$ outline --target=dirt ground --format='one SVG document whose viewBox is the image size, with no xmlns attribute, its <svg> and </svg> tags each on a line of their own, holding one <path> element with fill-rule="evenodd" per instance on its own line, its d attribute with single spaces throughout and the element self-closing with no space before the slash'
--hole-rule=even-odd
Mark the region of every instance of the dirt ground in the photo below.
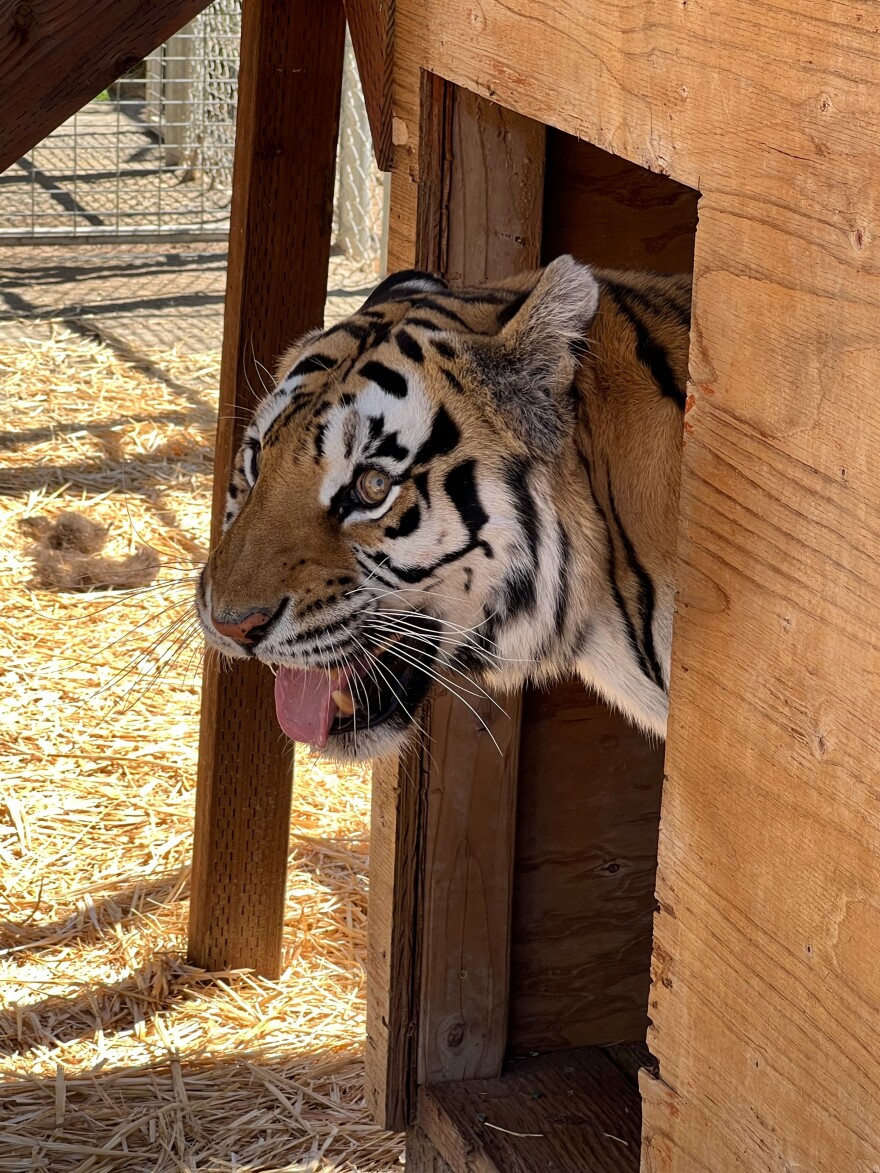
<svg viewBox="0 0 880 1173">
<path fill-rule="evenodd" d="M 368 849 L 368 779 L 362 771 L 335 773 L 301 752 L 296 761 L 283 978 L 274 984 L 245 974 L 206 975 L 186 967 L 184 954 L 197 741 L 201 645 L 188 608 L 193 570 L 206 553 L 223 265 L 211 263 L 189 294 L 220 293 L 181 345 L 181 314 L 168 273 L 175 262 L 152 258 L 156 287 L 127 297 L 119 258 L 105 252 L 91 277 L 80 255 L 34 263 L 25 280 L 23 250 L 5 250 L 0 260 L 0 383 L 0 577 L 5 648 L 0 750 L 0 1173 L 169 1173 L 173 1171 L 384 1171 L 399 1167 L 402 1143 L 372 1125 L 363 1102 L 364 971 Z M 161 563 L 156 583 L 138 590 L 63 590 L 41 570 L 46 525 L 67 510 L 103 527 L 95 555 L 115 564 L 146 547 Z M 364 276 L 337 275 L 344 313 L 358 302 Z M 59 280 L 60 267 L 81 269 L 74 282 Z M 141 301 L 136 313 L 119 306 Z"/>
</svg>

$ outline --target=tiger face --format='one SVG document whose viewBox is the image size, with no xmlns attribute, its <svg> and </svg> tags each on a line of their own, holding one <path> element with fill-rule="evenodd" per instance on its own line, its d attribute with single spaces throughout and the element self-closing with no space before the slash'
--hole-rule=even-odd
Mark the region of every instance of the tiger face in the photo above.
<svg viewBox="0 0 880 1173">
<path fill-rule="evenodd" d="M 437 277 L 413 271 L 387 279 L 354 316 L 325 331 L 309 333 L 284 358 L 277 387 L 260 403 L 242 441 L 229 487 L 223 536 L 200 575 L 196 604 L 208 641 L 226 656 L 258 658 L 274 669 L 277 717 L 286 734 L 341 760 L 373 758 L 398 750 L 419 721 L 419 711 L 432 683 L 439 682 L 471 702 L 485 680 L 504 687 L 574 669 L 590 638 L 591 601 L 601 597 L 609 541 L 593 503 L 576 437 L 581 415 L 575 385 L 602 290 L 591 269 L 563 256 L 542 270 L 481 289 L 451 290 Z"/>
</svg>

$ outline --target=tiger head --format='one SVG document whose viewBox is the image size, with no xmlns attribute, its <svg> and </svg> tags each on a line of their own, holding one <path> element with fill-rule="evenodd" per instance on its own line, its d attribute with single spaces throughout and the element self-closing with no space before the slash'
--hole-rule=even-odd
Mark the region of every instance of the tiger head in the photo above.
<svg viewBox="0 0 880 1173">
<path fill-rule="evenodd" d="M 283 359 L 278 385 L 261 402 L 244 434 L 229 486 L 223 536 L 200 575 L 196 605 L 209 642 L 228 657 L 255 657 L 274 668 L 277 715 L 284 732 L 339 759 L 369 758 L 397 750 L 418 722 L 419 710 L 434 680 L 467 697 L 479 692 L 474 679 L 512 686 L 531 675 L 557 670 L 572 542 L 578 502 L 559 502 L 557 487 L 570 460 L 576 409 L 571 390 L 586 329 L 598 307 L 598 284 L 590 268 L 564 256 L 540 270 L 489 287 L 453 290 L 435 276 L 414 270 L 394 275 L 380 285 L 356 314 L 328 329 L 307 334 Z"/>
</svg>

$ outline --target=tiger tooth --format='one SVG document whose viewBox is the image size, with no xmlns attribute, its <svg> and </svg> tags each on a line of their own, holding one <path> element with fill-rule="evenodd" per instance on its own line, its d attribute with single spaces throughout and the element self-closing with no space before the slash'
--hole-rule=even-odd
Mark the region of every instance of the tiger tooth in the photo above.
<svg viewBox="0 0 880 1173">
<path fill-rule="evenodd" d="M 350 694 L 346 694 L 339 690 L 334 690 L 331 694 L 332 699 L 341 713 L 350 716 L 354 714 L 357 706 Z"/>
</svg>

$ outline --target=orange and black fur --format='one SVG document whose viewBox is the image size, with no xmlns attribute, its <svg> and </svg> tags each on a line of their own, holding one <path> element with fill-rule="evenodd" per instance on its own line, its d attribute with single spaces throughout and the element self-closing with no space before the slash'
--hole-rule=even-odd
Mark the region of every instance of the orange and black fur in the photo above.
<svg viewBox="0 0 880 1173">
<path fill-rule="evenodd" d="M 596 270 L 562 256 L 542 270 L 478 288 L 452 289 L 430 274 L 411 271 L 387 278 L 356 314 L 328 330 L 309 333 L 283 358 L 278 387 L 261 402 L 244 437 L 229 488 L 225 533 L 202 573 L 196 602 L 209 641 L 224 653 L 258 658 L 287 674 L 286 708 L 294 735 L 308 724 L 293 693 L 300 687 L 316 731 L 314 742 L 340 758 L 371 757 L 396 749 L 412 728 L 432 679 L 466 695 L 488 682 L 504 687 L 576 673 L 640 726 L 661 737 L 665 732 L 674 586 L 675 529 L 690 314 L 690 278 Z"/>
</svg>

